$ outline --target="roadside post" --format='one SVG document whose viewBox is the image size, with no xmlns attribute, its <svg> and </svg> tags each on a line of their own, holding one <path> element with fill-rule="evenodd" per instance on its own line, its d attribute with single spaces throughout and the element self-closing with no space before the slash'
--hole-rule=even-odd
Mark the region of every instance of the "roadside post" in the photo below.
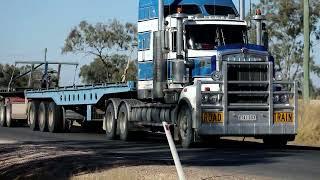
<svg viewBox="0 0 320 180">
<path fill-rule="evenodd" d="M 163 125 L 165 132 L 170 148 L 172 156 L 174 160 L 175 166 L 178 174 L 179 180 L 185 180 L 185 175 L 183 171 L 182 167 L 177 151 L 171 134 L 169 126 L 166 122 L 163 122 Z"/>
</svg>

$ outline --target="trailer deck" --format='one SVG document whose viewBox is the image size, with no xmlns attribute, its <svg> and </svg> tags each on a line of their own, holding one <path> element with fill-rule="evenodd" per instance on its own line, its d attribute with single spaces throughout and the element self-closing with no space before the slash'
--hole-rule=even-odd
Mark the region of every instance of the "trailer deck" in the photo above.
<svg viewBox="0 0 320 180">
<path fill-rule="evenodd" d="M 30 90 L 26 90 L 25 95 L 26 99 L 51 99 L 58 105 L 92 105 L 97 104 L 104 95 L 134 92 L 136 88 L 135 83 L 131 81 L 126 83 L 106 84 L 85 85 L 75 86 L 69 86 L 56 88 L 46 89 Z"/>
</svg>

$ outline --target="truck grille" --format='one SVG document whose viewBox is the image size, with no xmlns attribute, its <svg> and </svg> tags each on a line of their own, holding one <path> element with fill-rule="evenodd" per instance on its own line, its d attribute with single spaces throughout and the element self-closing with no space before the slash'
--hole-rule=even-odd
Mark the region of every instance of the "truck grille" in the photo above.
<svg viewBox="0 0 320 180">
<path fill-rule="evenodd" d="M 260 84 L 256 82 L 264 82 L 268 81 L 268 76 L 269 70 L 267 64 L 256 64 L 252 63 L 236 64 L 228 64 L 227 68 L 228 74 L 228 92 L 255 91 L 255 92 L 259 91 L 263 92 L 268 91 L 269 85 L 265 83 L 265 84 L 262 83 Z M 244 94 L 238 93 L 234 94 L 230 93 L 232 94 L 228 94 L 228 105 L 237 104 L 268 104 L 268 94 L 252 94 L 248 93 Z M 247 83 L 244 82 L 247 81 Z"/>
</svg>

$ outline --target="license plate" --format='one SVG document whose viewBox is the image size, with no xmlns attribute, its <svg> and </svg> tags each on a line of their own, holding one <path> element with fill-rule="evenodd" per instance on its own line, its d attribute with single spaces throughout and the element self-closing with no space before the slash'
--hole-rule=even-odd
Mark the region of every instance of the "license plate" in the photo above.
<svg viewBox="0 0 320 180">
<path fill-rule="evenodd" d="M 294 121 L 294 117 L 292 112 L 275 112 L 274 115 L 274 123 L 292 123 Z"/>
<path fill-rule="evenodd" d="M 202 122 L 207 123 L 223 123 L 224 119 L 223 114 L 222 112 L 203 112 L 202 115 Z"/>
<path fill-rule="evenodd" d="M 257 120 L 257 116 L 254 114 L 246 114 L 242 115 L 238 115 L 238 120 L 243 121 L 256 121 Z"/>
</svg>

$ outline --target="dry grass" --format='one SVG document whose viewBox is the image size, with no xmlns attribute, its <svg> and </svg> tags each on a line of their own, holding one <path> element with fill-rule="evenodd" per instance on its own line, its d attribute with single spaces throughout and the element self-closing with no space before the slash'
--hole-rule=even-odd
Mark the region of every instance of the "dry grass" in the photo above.
<svg viewBox="0 0 320 180">
<path fill-rule="evenodd" d="M 101 172 L 97 172 L 88 174 L 78 175 L 71 177 L 71 180 L 177 180 L 178 178 L 176 171 L 174 166 L 160 166 L 152 165 L 150 166 L 142 166 L 122 167 L 114 168 Z M 236 173 L 235 172 L 231 173 L 226 173 L 219 171 L 210 169 L 202 168 L 197 168 L 185 167 L 184 170 L 186 176 L 188 180 L 205 180 L 203 179 L 210 180 L 253 180 L 257 179 L 262 180 L 268 180 L 272 178 L 270 178 L 259 176 L 254 176 Z"/>
<path fill-rule="evenodd" d="M 298 134 L 296 138 L 296 143 L 299 144 L 316 146 L 320 146 L 320 102 L 313 101 L 309 104 L 303 104 L 301 101 L 299 108 L 299 121 L 298 128 L 299 126 Z"/>
</svg>

